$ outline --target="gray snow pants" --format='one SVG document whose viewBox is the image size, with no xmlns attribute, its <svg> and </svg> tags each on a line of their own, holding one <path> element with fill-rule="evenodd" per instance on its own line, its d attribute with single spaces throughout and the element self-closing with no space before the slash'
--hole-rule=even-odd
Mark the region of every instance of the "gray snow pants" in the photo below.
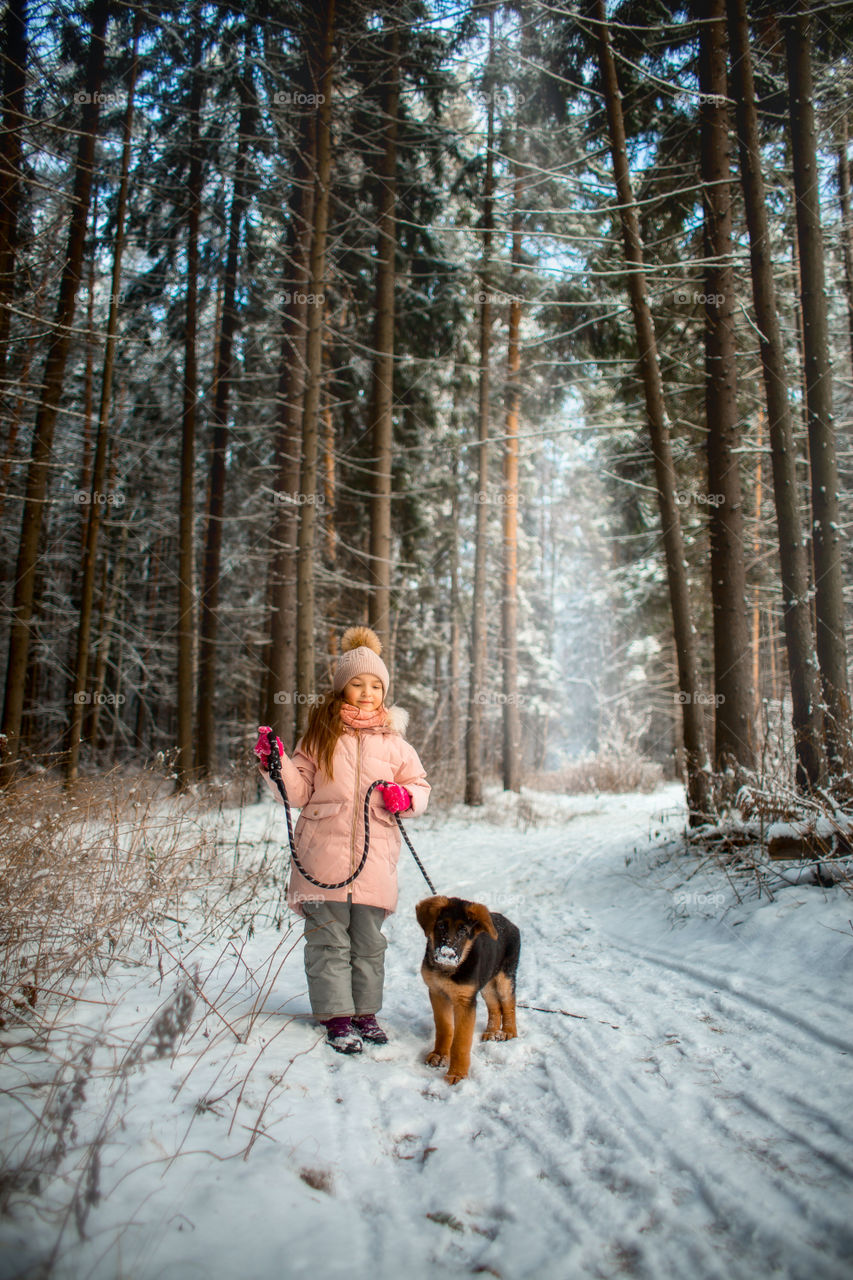
<svg viewBox="0 0 853 1280">
<path fill-rule="evenodd" d="M 384 978 L 384 954 L 388 943 L 380 931 L 386 914 L 383 908 L 354 903 L 344 902 L 303 903 L 305 948 L 304 958 L 311 1008 L 315 1017 L 324 1020 L 334 1017 L 376 1013 L 381 1009 Z"/>
</svg>

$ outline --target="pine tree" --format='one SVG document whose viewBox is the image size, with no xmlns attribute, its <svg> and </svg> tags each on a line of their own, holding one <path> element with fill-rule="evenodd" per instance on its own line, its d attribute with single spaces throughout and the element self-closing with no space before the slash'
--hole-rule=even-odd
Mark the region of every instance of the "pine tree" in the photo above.
<svg viewBox="0 0 853 1280">
<path fill-rule="evenodd" d="M 297 564 L 297 640 L 296 673 L 300 701 L 297 707 L 296 728 L 300 733 L 306 725 L 308 701 L 315 689 L 315 539 L 320 401 L 322 384 L 323 304 L 326 270 L 326 243 L 331 175 L 331 129 L 334 62 L 335 0 L 326 0 L 316 17 L 316 32 L 312 31 L 311 77 L 318 96 L 316 158 L 314 174 L 313 223 L 309 271 L 311 302 L 309 307 L 306 334 L 306 373 L 302 420 L 302 441 L 299 492 L 300 501 Z"/>
<path fill-rule="evenodd" d="M 392 509 L 391 495 L 393 442 L 395 291 L 396 267 L 396 178 L 399 87 L 400 27 L 393 14 L 386 18 L 384 85 L 382 111 L 384 122 L 382 152 L 378 168 L 377 253 L 374 347 L 371 400 L 371 431 L 373 458 L 373 491 L 371 505 L 369 563 L 371 585 L 371 624 L 379 636 L 386 651 L 386 658 L 393 663 L 391 647 Z"/>
<path fill-rule="evenodd" d="M 709 504 L 711 593 L 713 605 L 715 716 L 714 762 L 721 771 L 729 761 L 749 769 L 754 764 L 753 724 L 754 692 L 751 686 L 751 651 L 746 606 L 745 534 L 738 448 L 741 444 L 737 398 L 734 275 L 732 267 L 732 222 L 725 26 L 725 0 L 704 0 L 696 6 L 699 22 L 699 70 L 705 261 L 705 397 L 707 432 L 708 492 L 715 500 Z"/>
<path fill-rule="evenodd" d="M 598 40 L 600 66 L 610 133 L 610 145 L 619 200 L 625 257 L 628 268 L 627 280 L 633 313 L 652 449 L 665 551 L 679 679 L 679 700 L 682 704 L 687 774 L 688 804 L 692 818 L 698 820 L 710 811 L 709 766 L 706 748 L 695 636 L 692 622 L 677 490 L 654 326 L 644 276 L 643 252 L 629 170 L 619 88 L 603 0 L 593 0 L 591 11 Z"/>
<path fill-rule="evenodd" d="M 12 626 L 10 634 L 2 730 L 5 754 L 0 777 L 4 782 L 11 778 L 19 751 L 39 546 L 55 425 L 60 403 L 78 290 L 81 278 L 85 236 L 92 188 L 95 144 L 98 125 L 100 89 L 104 65 L 105 36 L 109 7 L 108 0 L 93 0 L 90 12 L 90 38 L 86 69 L 84 99 L 75 167 L 66 252 L 54 318 L 51 330 L 34 431 L 16 568 Z"/>
<path fill-rule="evenodd" d="M 96 440 L 84 537 L 81 596 L 67 757 L 65 771 L 68 782 L 77 778 L 81 736 L 87 692 L 90 644 L 99 536 L 105 493 L 109 429 L 122 275 L 122 261 L 125 247 L 131 141 L 134 116 L 134 98 L 138 68 L 137 52 L 141 29 L 141 17 L 137 12 L 132 39 L 132 57 L 128 80 L 122 143 L 122 157 L 118 196 L 110 300 L 101 383 Z"/>
<path fill-rule="evenodd" d="M 800 264 L 804 357 L 811 482 L 817 650 L 825 708 L 826 749 L 831 772 L 839 776 L 853 773 L 853 722 L 849 697 L 838 494 L 839 485 L 834 428 L 819 184 L 814 123 L 809 6 L 796 0 L 783 17 L 789 88 L 789 117 L 796 201 L 795 205 Z"/>
<path fill-rule="evenodd" d="M 749 30 L 745 0 L 728 0 L 728 14 L 732 84 L 736 103 L 741 175 L 749 231 L 753 296 L 761 342 L 761 354 L 769 428 L 787 649 L 798 782 L 807 789 L 821 784 L 824 772 L 820 696 L 809 605 L 809 577 L 798 494 L 794 432 L 788 394 L 786 366 L 778 316 L 750 48 Z"/>
</svg>

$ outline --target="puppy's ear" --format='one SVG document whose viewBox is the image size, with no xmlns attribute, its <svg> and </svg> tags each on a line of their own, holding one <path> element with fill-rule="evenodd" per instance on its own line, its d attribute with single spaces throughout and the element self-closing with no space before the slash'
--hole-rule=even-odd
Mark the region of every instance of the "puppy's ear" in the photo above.
<svg viewBox="0 0 853 1280">
<path fill-rule="evenodd" d="M 434 896 L 420 901 L 416 907 L 416 919 L 426 935 L 432 934 L 438 914 L 449 904 L 449 898 L 442 896 Z"/>
<path fill-rule="evenodd" d="M 477 926 L 476 932 L 485 931 L 494 939 L 497 940 L 498 934 L 488 909 L 483 904 L 477 903 L 469 903 L 466 907 L 466 914 L 469 920 Z"/>
</svg>

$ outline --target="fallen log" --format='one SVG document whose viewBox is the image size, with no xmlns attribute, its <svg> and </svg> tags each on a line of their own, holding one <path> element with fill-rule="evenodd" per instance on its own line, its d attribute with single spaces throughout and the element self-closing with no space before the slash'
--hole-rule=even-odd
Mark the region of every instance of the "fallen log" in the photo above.
<svg viewBox="0 0 853 1280">
<path fill-rule="evenodd" d="M 820 834 L 814 831 L 800 832 L 790 829 L 772 833 L 767 840 L 767 853 L 770 860 L 818 860 L 850 856 L 853 852 L 850 836 L 843 832 Z"/>
</svg>

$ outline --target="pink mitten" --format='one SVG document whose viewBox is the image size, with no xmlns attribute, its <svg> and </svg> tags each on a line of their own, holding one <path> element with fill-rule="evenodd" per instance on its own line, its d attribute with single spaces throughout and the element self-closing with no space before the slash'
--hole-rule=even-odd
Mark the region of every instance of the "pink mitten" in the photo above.
<svg viewBox="0 0 853 1280">
<path fill-rule="evenodd" d="M 270 751 L 270 744 L 269 737 L 272 733 L 271 727 L 267 726 L 260 726 L 258 729 L 259 738 L 254 748 L 254 752 L 259 759 L 260 767 L 267 773 Z M 283 757 L 284 751 L 283 744 L 277 736 L 276 741 L 278 747 L 279 755 Z"/>
<path fill-rule="evenodd" d="M 378 789 L 382 794 L 386 809 L 392 813 L 402 813 L 411 806 L 411 796 L 407 789 L 397 784 L 388 784 Z"/>
</svg>

